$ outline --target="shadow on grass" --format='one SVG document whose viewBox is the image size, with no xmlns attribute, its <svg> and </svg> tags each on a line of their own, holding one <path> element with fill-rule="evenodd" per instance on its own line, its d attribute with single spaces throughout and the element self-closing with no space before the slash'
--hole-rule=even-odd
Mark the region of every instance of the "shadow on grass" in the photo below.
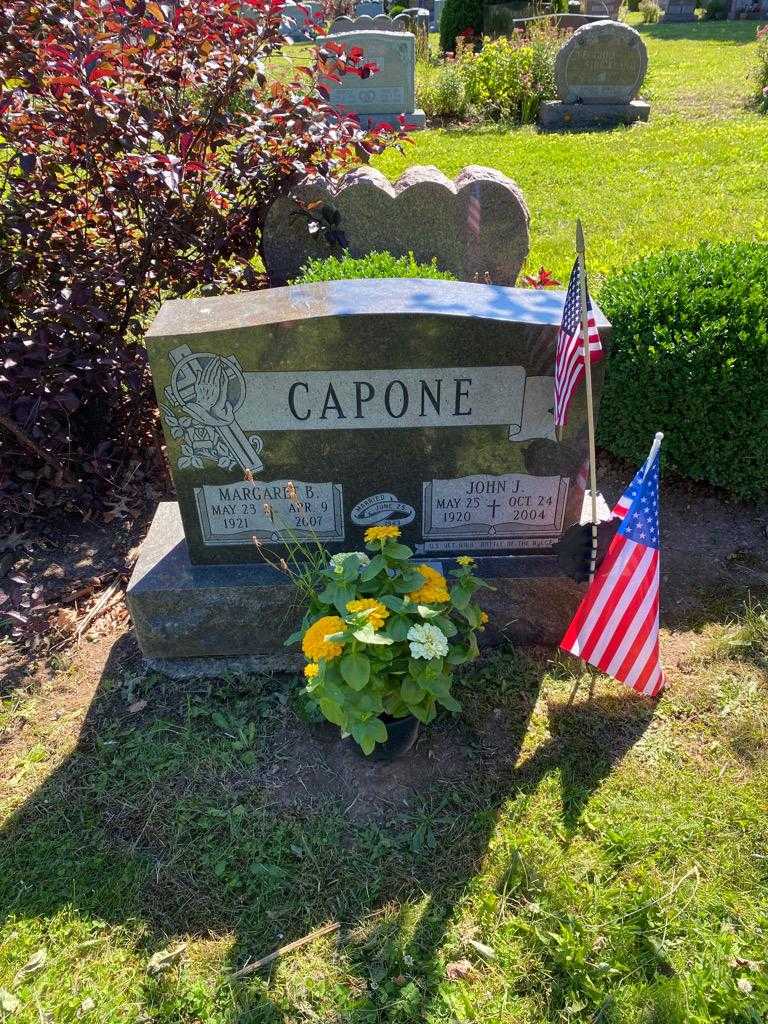
<svg viewBox="0 0 768 1024">
<path fill-rule="evenodd" d="M 24 917 L 51 917 L 61 909 L 126 927 L 140 962 L 181 937 L 235 936 L 217 998 L 232 1024 L 277 1024 L 293 1017 L 290 1002 L 261 975 L 258 981 L 228 982 L 226 973 L 335 919 L 351 925 L 337 951 L 347 974 L 334 997 L 348 1023 L 422 1020 L 442 981 L 440 950 L 459 901 L 472 882 L 502 813 L 518 795 L 532 793 L 550 774 L 559 774 L 565 843 L 576 828 L 589 797 L 648 727 L 654 706 L 627 696 L 549 705 L 549 736 L 520 761 L 546 665 L 511 650 L 498 655 L 465 678 L 461 690 L 467 713 L 459 719 L 442 719 L 421 739 L 412 757 L 392 765 L 365 764 L 341 745 L 332 730 L 303 720 L 293 680 L 253 677 L 181 684 L 137 675 L 130 636 L 114 646 L 72 754 L 21 807 L 0 835 L 0 913 Z M 160 1022 L 177 1018 L 164 1008 L 171 980 L 146 980 L 142 997 Z M 405 957 L 420 965 L 420 983 L 388 989 L 378 984 Z M 426 897 L 427 908 L 415 924 L 397 915 L 396 903 Z"/>
</svg>

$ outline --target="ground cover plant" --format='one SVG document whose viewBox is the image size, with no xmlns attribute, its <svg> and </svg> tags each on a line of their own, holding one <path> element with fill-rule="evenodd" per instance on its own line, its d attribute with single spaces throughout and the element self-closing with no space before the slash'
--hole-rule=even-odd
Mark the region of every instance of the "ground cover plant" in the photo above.
<svg viewBox="0 0 768 1024">
<path fill-rule="evenodd" d="M 235 0 L 184 0 L 171 6 L 120 0 L 10 0 L 0 8 L 0 158 L 4 199 L 0 223 L 0 315 L 4 337 L 0 422 L 3 444 L 2 511 L 22 518 L 52 508 L 92 514 L 99 503 L 124 502 L 127 487 L 141 500 L 160 465 L 154 403 L 140 338 L 161 298 L 255 286 L 261 220 L 269 201 L 306 173 L 335 174 L 381 148 L 387 132 L 371 134 L 329 107 L 317 79 L 319 65 L 314 60 L 277 82 L 266 74 L 267 64 L 282 47 L 280 6 L 252 5 L 246 17 Z M 338 47 L 317 56 L 324 68 L 366 77 L 373 71 L 360 52 L 345 54 Z"/>
<path fill-rule="evenodd" d="M 524 36 L 520 33 L 484 38 L 482 46 L 476 46 L 473 38 L 460 38 L 455 54 L 438 59 L 434 56 L 417 62 L 416 89 L 418 103 L 429 117 L 437 117 L 450 121 L 469 117 L 476 122 L 498 121 L 502 120 L 525 124 L 534 122 L 541 102 L 555 97 L 554 70 L 555 55 L 568 34 L 544 23 L 532 29 Z"/>
<path fill-rule="evenodd" d="M 382 278 L 426 278 L 448 280 L 455 279 L 450 273 L 439 269 L 435 257 L 429 264 L 419 263 L 415 260 L 413 253 L 398 258 L 388 252 L 373 252 L 358 258 L 347 255 L 314 259 L 310 259 L 294 283 L 310 283 L 334 280 Z"/>
</svg>

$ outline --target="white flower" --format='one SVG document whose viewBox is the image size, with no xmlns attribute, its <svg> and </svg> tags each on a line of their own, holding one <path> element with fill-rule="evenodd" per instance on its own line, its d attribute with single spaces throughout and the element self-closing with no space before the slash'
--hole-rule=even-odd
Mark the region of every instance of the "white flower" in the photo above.
<svg viewBox="0 0 768 1024">
<path fill-rule="evenodd" d="M 443 657 L 448 654 L 449 647 L 447 638 L 439 628 L 429 623 L 412 626 L 407 633 L 407 638 L 410 642 L 410 650 L 413 658 L 423 658 L 427 660 Z"/>
<path fill-rule="evenodd" d="M 342 574 L 344 563 L 348 558 L 356 557 L 360 566 L 369 565 L 370 559 L 366 553 L 360 552 L 340 552 L 331 556 L 330 563 L 330 567 L 335 573 Z"/>
</svg>

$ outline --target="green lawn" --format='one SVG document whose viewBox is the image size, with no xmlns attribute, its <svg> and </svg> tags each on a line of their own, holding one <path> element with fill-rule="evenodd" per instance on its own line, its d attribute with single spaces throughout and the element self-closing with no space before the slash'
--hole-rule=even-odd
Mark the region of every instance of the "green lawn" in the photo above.
<svg viewBox="0 0 768 1024">
<path fill-rule="evenodd" d="M 569 705 L 573 676 L 549 657 L 504 650 L 471 671 L 459 693 L 466 707 L 461 719 L 442 718 L 403 768 L 374 769 L 353 759 L 334 760 L 321 727 L 304 722 L 295 681 L 250 677 L 201 685 L 162 682 L 111 660 L 98 685 L 98 652 L 86 651 L 48 685 L 9 695 L 0 708 L 11 741 L 3 759 L 3 822 L 0 837 L 0 1009 L 13 1024 L 86 1021 L 114 1024 L 380 1024 L 534 1024 L 570 1021 L 627 1024 L 759 1024 L 768 1012 L 768 859 L 765 842 L 768 760 L 768 617 L 750 613 L 737 628 L 711 627 L 699 638 L 664 637 L 672 688 L 656 707 L 609 682 L 599 681 L 591 701 L 585 687 Z M 344 929 L 287 956 L 266 973 L 236 981 L 232 970 L 337 919 Z M 152 957 L 180 954 L 153 974 Z"/>
<path fill-rule="evenodd" d="M 433 164 L 452 177 L 466 164 L 477 163 L 501 169 L 521 186 L 531 211 L 531 251 L 527 267 L 544 266 L 565 277 L 572 261 L 574 220 L 583 218 L 593 275 L 606 273 L 641 254 L 665 246 L 689 246 L 703 239 L 768 238 L 768 207 L 766 203 L 766 169 L 768 165 L 768 118 L 747 108 L 755 89 L 751 79 L 756 47 L 754 22 L 710 23 L 640 27 L 649 50 L 650 70 L 643 93 L 653 106 L 648 125 L 576 134 L 540 134 L 533 126 L 522 129 L 433 130 L 416 133 L 402 155 L 392 151 L 375 162 L 392 179 L 413 163 Z"/>
</svg>

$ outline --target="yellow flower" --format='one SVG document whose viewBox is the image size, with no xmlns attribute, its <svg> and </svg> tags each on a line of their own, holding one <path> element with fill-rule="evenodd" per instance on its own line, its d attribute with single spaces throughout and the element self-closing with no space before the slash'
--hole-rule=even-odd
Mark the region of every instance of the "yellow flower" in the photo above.
<svg viewBox="0 0 768 1024">
<path fill-rule="evenodd" d="M 416 567 L 419 573 L 424 577 L 425 581 L 422 586 L 408 595 L 411 601 L 421 604 L 444 603 L 449 600 L 448 586 L 445 578 L 440 572 L 427 565 L 423 564 Z"/>
<path fill-rule="evenodd" d="M 345 627 L 342 619 L 338 616 L 324 616 L 308 627 L 302 640 L 302 650 L 307 658 L 314 661 L 318 661 L 322 658 L 331 660 L 339 656 L 342 652 L 342 646 L 336 643 L 327 641 L 327 636 L 343 631 Z"/>
<path fill-rule="evenodd" d="M 484 626 L 489 620 L 489 616 L 487 612 L 485 611 L 481 611 L 481 622 Z"/>
<path fill-rule="evenodd" d="M 354 600 L 347 603 L 346 608 L 349 612 L 356 613 L 371 610 L 365 620 L 375 629 L 378 629 L 383 626 L 390 613 L 386 606 L 375 599 L 366 599 Z"/>
<path fill-rule="evenodd" d="M 304 674 L 307 679 L 311 679 L 317 676 L 319 672 L 319 665 L 314 662 L 309 662 L 304 668 Z"/>
<path fill-rule="evenodd" d="M 365 543 L 370 543 L 376 540 L 396 539 L 400 537 L 401 532 L 398 526 L 375 526 L 368 528 L 365 532 L 364 537 Z"/>
<path fill-rule="evenodd" d="M 463 566 L 470 566 L 475 564 L 475 559 L 471 556 L 466 555 L 462 555 L 457 557 L 456 561 Z"/>
</svg>

